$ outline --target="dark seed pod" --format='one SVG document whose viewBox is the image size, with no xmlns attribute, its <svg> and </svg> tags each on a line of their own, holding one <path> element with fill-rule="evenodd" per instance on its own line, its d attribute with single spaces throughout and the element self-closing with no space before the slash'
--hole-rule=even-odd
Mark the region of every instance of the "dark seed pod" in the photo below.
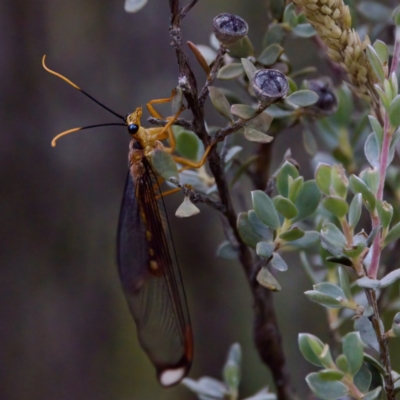
<svg viewBox="0 0 400 400">
<path fill-rule="evenodd" d="M 256 96 L 259 101 L 264 104 L 271 104 L 283 98 L 287 95 L 289 89 L 289 85 L 285 75 L 281 72 L 277 70 L 269 69 L 263 69 L 255 72 L 251 82 L 253 88 Z"/>
<path fill-rule="evenodd" d="M 333 85 L 329 78 L 324 78 L 320 79 L 309 80 L 307 83 L 308 89 L 309 89 L 317 93 L 319 97 L 318 101 L 311 106 L 314 111 L 322 114 L 327 115 L 334 113 L 337 109 L 338 103 L 336 96 L 333 90 Z"/>
<path fill-rule="evenodd" d="M 236 15 L 228 13 L 222 13 L 215 17 L 213 21 L 214 33 L 217 39 L 222 43 L 227 46 L 231 45 L 241 39 L 247 34 L 248 30 L 248 25 L 246 21 L 240 17 Z"/>
</svg>

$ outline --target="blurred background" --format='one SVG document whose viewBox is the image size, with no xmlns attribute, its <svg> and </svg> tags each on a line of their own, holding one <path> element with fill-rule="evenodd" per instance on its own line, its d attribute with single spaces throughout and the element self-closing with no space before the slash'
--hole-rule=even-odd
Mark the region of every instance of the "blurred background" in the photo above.
<svg viewBox="0 0 400 400">
<path fill-rule="evenodd" d="M 177 64 L 168 36 L 169 16 L 168 1 L 153 0 L 138 14 L 125 14 L 123 0 L 41 0 L 2 0 L 0 6 L 0 96 L 1 134 L 0 155 L 1 172 L 0 201 L 1 290 L 0 395 L 1 400 L 78 400 L 85 399 L 142 400 L 195 399 L 194 395 L 182 386 L 166 390 L 159 387 L 152 366 L 138 344 L 135 328 L 119 285 L 115 256 L 116 227 L 126 172 L 129 137 L 123 128 L 103 128 L 77 133 L 61 140 L 55 149 L 50 146 L 51 139 L 59 132 L 73 127 L 113 121 L 113 117 L 67 84 L 44 71 L 41 65 L 42 54 L 47 54 L 47 65 L 66 76 L 109 107 L 124 115 L 153 98 L 166 97 L 177 83 Z M 203 213 L 188 220 L 170 218 L 187 294 L 195 334 L 195 356 L 190 378 L 209 375 L 219 379 L 227 351 L 233 342 L 240 342 L 243 352 L 242 398 L 271 383 L 270 375 L 253 348 L 251 328 L 253 303 L 240 264 L 215 258 L 216 250 L 223 237 L 219 215 L 209 208 L 201 207 Z M 284 291 L 274 295 L 288 362 L 295 386 L 304 394 L 304 377 L 308 368 L 297 348 L 297 332 L 308 331 L 324 339 L 325 317 L 323 309 L 312 304 L 301 294 L 310 286 L 295 257 L 289 271 L 279 277 Z M 201 0 L 183 22 L 184 39 L 208 45 L 213 17 L 221 12 L 232 12 L 245 18 L 251 27 L 249 35 L 258 50 L 268 22 L 266 1 L 245 2 L 237 0 Z M 273 166 L 278 166 L 287 147 L 292 147 L 294 157 L 300 161 L 305 157 L 295 130 L 282 133 L 276 142 Z M 297 42 L 291 42 L 286 49 L 297 68 L 315 63 L 313 52 L 296 52 Z M 182 199 L 179 194 L 167 199 L 171 216 Z M 196 67 L 199 84 L 205 80 L 202 72 Z"/>
</svg>

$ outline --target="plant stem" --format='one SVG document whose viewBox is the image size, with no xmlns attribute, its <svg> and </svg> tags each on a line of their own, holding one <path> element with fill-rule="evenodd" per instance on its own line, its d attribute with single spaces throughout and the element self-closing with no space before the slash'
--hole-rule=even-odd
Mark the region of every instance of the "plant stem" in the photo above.
<svg viewBox="0 0 400 400">
<path fill-rule="evenodd" d="M 239 234 L 237 226 L 237 215 L 234 208 L 224 170 L 224 166 L 215 146 L 211 150 L 208 157 L 209 166 L 215 180 L 224 214 L 238 245 L 239 260 L 244 270 L 252 292 L 254 301 L 254 311 L 255 315 L 253 329 L 256 346 L 261 359 L 271 369 L 279 400 L 290 400 L 294 398 L 290 383 L 289 374 L 287 368 L 271 292 L 259 285 L 256 279 L 257 272 L 254 267 L 253 256 L 249 249 L 243 242 Z M 211 70 L 210 78 L 199 95 L 194 74 L 188 62 L 188 58 L 182 49 L 182 43 L 180 21 L 186 15 L 182 11 L 179 0 L 169 0 L 171 12 L 170 36 L 172 46 L 175 50 L 178 62 L 179 72 L 179 81 L 183 86 L 183 93 L 193 117 L 192 124 L 192 129 L 203 143 L 206 149 L 212 140 L 206 131 L 204 115 L 204 101 L 208 94 L 208 86 L 215 76 L 225 51 L 223 48 L 218 54 L 218 59 Z M 229 134 L 237 130 L 247 122 L 247 120 L 234 124 L 226 129 L 220 130 L 214 141 L 222 141 Z M 260 114 L 264 109 L 258 109 L 256 115 Z M 191 1 L 190 6 L 194 5 L 197 1 Z"/>
</svg>

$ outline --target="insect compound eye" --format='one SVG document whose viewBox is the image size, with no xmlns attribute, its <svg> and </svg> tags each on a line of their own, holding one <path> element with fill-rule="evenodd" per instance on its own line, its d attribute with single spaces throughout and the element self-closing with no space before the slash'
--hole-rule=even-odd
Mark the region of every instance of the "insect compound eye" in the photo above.
<svg viewBox="0 0 400 400">
<path fill-rule="evenodd" d="M 131 124 L 129 125 L 128 126 L 128 132 L 131 134 L 136 134 L 138 132 L 139 128 L 139 126 L 135 124 Z"/>
</svg>

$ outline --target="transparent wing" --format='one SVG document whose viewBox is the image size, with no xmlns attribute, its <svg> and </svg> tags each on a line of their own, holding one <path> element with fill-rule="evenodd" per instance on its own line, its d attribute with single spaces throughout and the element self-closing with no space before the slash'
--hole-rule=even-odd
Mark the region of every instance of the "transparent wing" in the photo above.
<svg viewBox="0 0 400 400">
<path fill-rule="evenodd" d="M 118 234 L 118 262 L 120 278 L 131 313 L 136 323 L 140 343 L 157 369 L 158 379 L 163 386 L 170 386 L 179 382 L 187 373 L 191 365 L 193 342 L 189 315 L 184 290 L 163 201 L 157 181 L 148 161 L 144 158 L 142 171 L 134 183 L 130 172 L 128 172 L 120 214 Z"/>
</svg>

